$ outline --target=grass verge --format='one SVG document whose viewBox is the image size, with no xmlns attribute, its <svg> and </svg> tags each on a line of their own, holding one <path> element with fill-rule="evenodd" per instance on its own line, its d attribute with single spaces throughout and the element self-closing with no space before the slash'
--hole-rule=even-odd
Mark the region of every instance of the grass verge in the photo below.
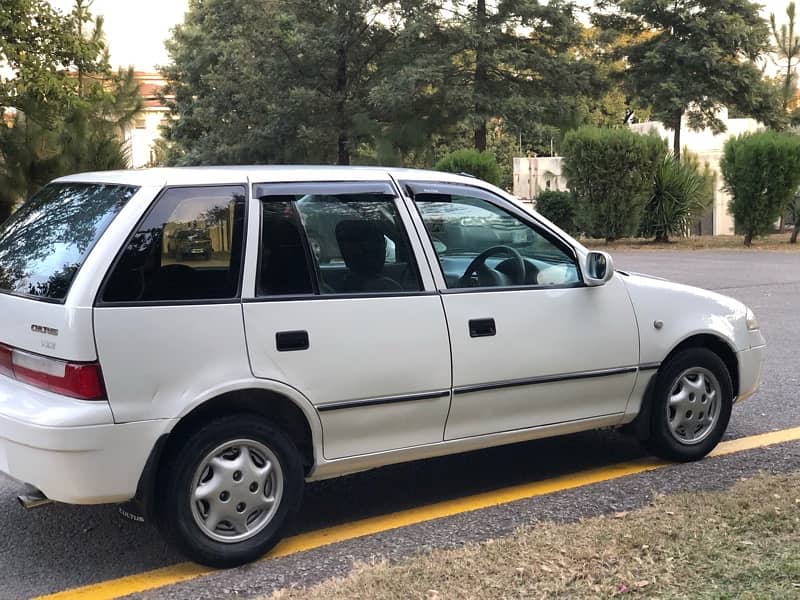
<svg viewBox="0 0 800 600">
<path fill-rule="evenodd" d="M 790 233 L 776 234 L 754 239 L 751 248 L 745 248 L 743 244 L 743 237 L 730 235 L 720 236 L 693 236 L 686 238 L 678 238 L 668 243 L 656 243 L 650 239 L 632 238 L 627 238 L 608 243 L 602 240 L 588 238 L 581 240 L 584 245 L 593 249 L 610 251 L 631 249 L 642 250 L 758 250 L 793 252 L 800 252 L 800 243 L 794 244 L 789 243 Z"/>
<path fill-rule="evenodd" d="M 357 564 L 347 577 L 328 580 L 314 587 L 280 590 L 270 596 L 271 600 L 359 598 L 382 600 L 473 598 L 590 598 L 623 597 L 693 598 L 800 598 L 800 472 L 789 475 L 775 476 L 761 475 L 741 481 L 726 491 L 657 497 L 650 506 L 636 511 L 586 519 L 568 524 L 543 523 L 523 528 L 511 537 L 425 553 L 398 563 Z"/>
</svg>

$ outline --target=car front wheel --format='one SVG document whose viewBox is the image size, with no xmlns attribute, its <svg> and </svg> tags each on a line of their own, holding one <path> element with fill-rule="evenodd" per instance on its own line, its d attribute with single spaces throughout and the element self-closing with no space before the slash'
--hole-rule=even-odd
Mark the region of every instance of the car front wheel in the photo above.
<svg viewBox="0 0 800 600">
<path fill-rule="evenodd" d="M 234 567 L 260 558 L 281 539 L 286 524 L 294 514 L 301 500 L 303 485 L 303 471 L 300 456 L 293 443 L 283 433 L 268 422 L 252 415 L 236 415 L 215 420 L 193 433 L 169 454 L 160 472 L 159 481 L 160 493 L 157 514 L 160 529 L 170 543 L 191 560 L 204 565 L 219 568 Z"/>
<path fill-rule="evenodd" d="M 705 456 L 718 444 L 726 429 L 730 418 L 733 401 L 733 388 L 730 375 L 723 361 L 713 352 L 704 348 L 691 348 L 680 352 L 668 360 L 659 370 L 653 392 L 650 416 L 650 434 L 647 444 L 652 453 L 665 459 L 682 462 L 697 460 Z"/>
</svg>

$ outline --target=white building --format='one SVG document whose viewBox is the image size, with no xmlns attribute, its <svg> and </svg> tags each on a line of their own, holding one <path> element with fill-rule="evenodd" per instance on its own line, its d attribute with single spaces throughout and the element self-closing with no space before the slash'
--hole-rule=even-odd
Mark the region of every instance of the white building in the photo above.
<svg viewBox="0 0 800 600">
<path fill-rule="evenodd" d="M 161 101 L 159 95 L 166 82 L 160 73 L 136 71 L 135 77 L 140 86 L 140 95 L 143 101 L 143 110 L 137 114 L 133 123 L 124 133 L 125 140 L 129 143 L 131 167 L 139 168 L 151 165 L 155 162 L 155 146 L 161 135 L 161 126 L 169 116 L 169 110 Z"/>
<path fill-rule="evenodd" d="M 566 177 L 562 173 L 562 167 L 563 161 L 562 157 L 525 157 L 513 159 L 513 194 L 528 204 L 543 191 L 564 191 L 568 189 Z"/>
</svg>

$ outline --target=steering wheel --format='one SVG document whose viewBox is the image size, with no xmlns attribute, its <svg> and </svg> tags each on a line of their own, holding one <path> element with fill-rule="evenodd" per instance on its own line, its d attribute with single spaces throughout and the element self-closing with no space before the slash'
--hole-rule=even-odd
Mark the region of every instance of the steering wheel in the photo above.
<svg viewBox="0 0 800 600">
<path fill-rule="evenodd" d="M 500 245 L 489 248 L 474 258 L 458 282 L 461 287 L 475 287 L 473 276 L 477 276 L 478 287 L 512 285 L 520 285 L 526 282 L 526 269 L 523 257 L 512 247 Z M 485 265 L 487 259 L 497 255 L 504 255 L 510 257 L 508 264 L 513 274 L 509 277 Z M 506 281 L 511 278 L 510 282 Z"/>
</svg>

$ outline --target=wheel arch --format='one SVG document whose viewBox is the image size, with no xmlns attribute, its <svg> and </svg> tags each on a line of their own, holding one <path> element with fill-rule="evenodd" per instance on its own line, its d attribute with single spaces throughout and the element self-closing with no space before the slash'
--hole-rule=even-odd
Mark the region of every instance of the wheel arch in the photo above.
<svg viewBox="0 0 800 600">
<path fill-rule="evenodd" d="M 739 394 L 739 369 L 736 351 L 730 342 L 721 336 L 715 333 L 696 333 L 682 340 L 673 347 L 666 356 L 661 363 L 662 365 L 668 362 L 673 356 L 682 351 L 689 348 L 705 348 L 712 351 L 723 361 L 730 375 L 733 388 L 734 398 Z"/>
<path fill-rule="evenodd" d="M 689 348 L 703 348 L 711 350 L 722 360 L 728 370 L 733 388 L 734 398 L 739 394 L 739 370 L 736 352 L 731 344 L 721 336 L 715 333 L 704 332 L 690 335 L 674 345 L 661 362 L 660 366 L 666 364 L 672 357 Z M 652 399 L 656 380 L 661 367 L 649 381 L 645 391 L 641 410 L 630 426 L 637 438 L 642 442 L 650 436 L 649 427 Z"/>
<path fill-rule="evenodd" d="M 294 389 L 277 382 L 259 380 L 210 394 L 192 405 L 179 418 L 171 431 L 160 438 L 154 446 L 139 480 L 135 501 L 139 512 L 149 520 L 153 517 L 154 491 L 160 467 L 167 453 L 177 447 L 181 439 L 214 418 L 232 414 L 251 414 L 266 418 L 283 430 L 296 445 L 301 455 L 305 474 L 311 472 L 322 454 L 322 436 L 321 423 L 317 411 L 307 399 Z"/>
</svg>

